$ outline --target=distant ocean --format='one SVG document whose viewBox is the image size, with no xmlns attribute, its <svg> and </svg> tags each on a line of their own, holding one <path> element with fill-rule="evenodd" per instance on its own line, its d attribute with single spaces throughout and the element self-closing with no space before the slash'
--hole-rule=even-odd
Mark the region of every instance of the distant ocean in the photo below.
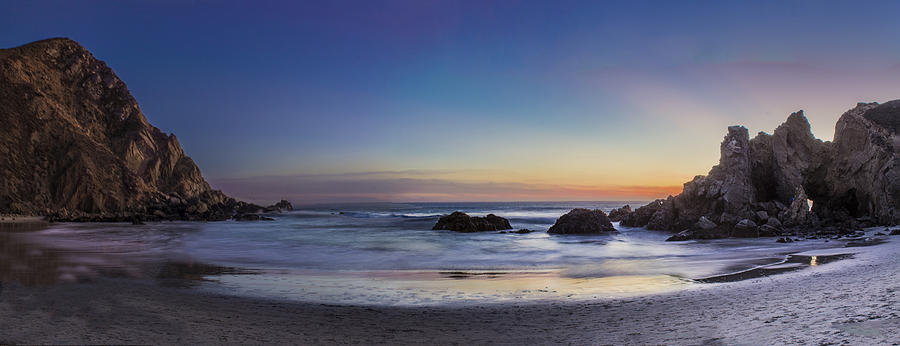
<svg viewBox="0 0 900 346">
<path fill-rule="evenodd" d="M 409 305 L 481 303 L 551 299 L 587 299 L 600 296 L 619 296 L 677 289 L 694 285 L 692 279 L 731 273 L 781 261 L 789 253 L 811 249 L 840 246 L 820 240 L 778 244 L 772 238 L 674 242 L 664 241 L 671 233 L 615 225 L 620 233 L 607 235 L 551 235 L 545 232 L 559 217 L 575 207 L 608 210 L 627 204 L 637 207 L 644 202 L 507 202 L 499 203 L 398 203 L 302 206 L 293 211 L 273 215 L 275 222 L 165 222 L 136 226 L 121 224 L 56 224 L 33 234 L 33 239 L 69 249 L 68 255 L 86 259 L 82 265 L 119 265 L 138 259 L 175 258 L 245 269 L 257 274 L 229 274 L 210 277 L 199 288 L 221 293 L 340 304 Z M 460 210 L 476 217 L 491 213 L 507 218 L 515 229 L 526 228 L 536 231 L 528 234 L 464 233 L 431 230 L 439 216 Z"/>
</svg>

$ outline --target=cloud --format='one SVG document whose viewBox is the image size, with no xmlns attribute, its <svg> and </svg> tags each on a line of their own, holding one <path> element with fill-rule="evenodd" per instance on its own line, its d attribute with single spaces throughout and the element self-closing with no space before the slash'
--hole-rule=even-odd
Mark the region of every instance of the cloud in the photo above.
<svg viewBox="0 0 900 346">
<path fill-rule="evenodd" d="M 258 203 L 269 203 L 285 198 L 295 203 L 380 202 L 504 201 L 597 200 L 649 200 L 679 193 L 682 186 L 597 186 L 534 184 L 515 182 L 469 181 L 426 177 L 428 173 L 417 171 L 398 171 L 394 172 L 359 172 L 328 175 L 324 174 L 215 179 L 211 181 L 212 185 L 237 198 Z M 390 175 L 409 175 L 421 175 L 416 177 L 393 177 Z"/>
</svg>

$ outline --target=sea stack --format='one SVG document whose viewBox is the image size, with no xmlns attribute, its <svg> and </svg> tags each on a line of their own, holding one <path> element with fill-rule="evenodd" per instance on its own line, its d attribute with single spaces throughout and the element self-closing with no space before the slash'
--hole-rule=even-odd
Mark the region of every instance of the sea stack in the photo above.
<svg viewBox="0 0 900 346">
<path fill-rule="evenodd" d="M 900 99 L 883 104 L 861 103 L 841 116 L 835 128 L 834 142 L 824 142 L 813 137 L 808 121 L 801 111 L 794 113 L 770 135 L 762 132 L 750 140 L 746 128 L 732 125 L 722 142 L 720 162 L 705 176 L 698 176 L 686 183 L 681 194 L 652 202 L 622 217 L 621 225 L 679 232 L 669 240 L 703 239 L 731 237 L 751 237 L 814 232 L 851 233 L 858 228 L 879 225 L 892 225 L 900 223 L 900 170 L 898 156 L 900 117 Z"/>
</svg>

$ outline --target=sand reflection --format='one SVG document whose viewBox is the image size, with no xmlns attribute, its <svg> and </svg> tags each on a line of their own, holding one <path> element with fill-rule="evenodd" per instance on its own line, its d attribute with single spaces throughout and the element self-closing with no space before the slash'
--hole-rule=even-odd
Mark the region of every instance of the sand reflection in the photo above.
<svg viewBox="0 0 900 346">
<path fill-rule="evenodd" d="M 557 300 L 584 300 L 602 298 L 626 297 L 674 291 L 694 284 L 689 280 L 667 275 L 625 275 L 594 278 L 580 278 L 566 277 L 562 271 L 554 269 L 535 271 L 376 271 L 331 273 L 323 272 L 298 272 L 256 275 L 252 276 L 226 275 L 217 277 L 218 283 L 205 288 L 224 293 L 336 304 L 406 306 L 453 305 L 504 303 L 524 303 Z"/>
</svg>

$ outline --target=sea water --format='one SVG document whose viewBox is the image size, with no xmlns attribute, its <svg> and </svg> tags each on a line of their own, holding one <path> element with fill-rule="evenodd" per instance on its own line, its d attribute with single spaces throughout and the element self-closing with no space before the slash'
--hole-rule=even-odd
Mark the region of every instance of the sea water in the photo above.
<svg viewBox="0 0 900 346">
<path fill-rule="evenodd" d="M 671 291 L 697 285 L 693 280 L 741 271 L 783 260 L 788 253 L 843 245 L 818 239 L 778 245 L 772 238 L 666 242 L 671 233 L 614 225 L 619 232 L 601 235 L 553 235 L 546 232 L 558 217 L 575 208 L 601 209 L 607 212 L 628 203 L 636 208 L 644 202 L 508 202 L 504 203 L 388 203 L 304 206 L 272 215 L 274 221 L 244 222 L 163 222 L 137 226 L 128 224 L 64 223 L 29 232 L 5 233 L 41 256 L 51 253 L 59 268 L 49 265 L 49 272 L 37 275 L 46 281 L 83 279 L 102 271 L 103 267 L 121 268 L 140 276 L 140 263 L 177 260 L 235 268 L 239 270 L 206 275 L 196 288 L 218 293 L 336 304 L 410 305 L 489 303 L 616 297 Z M 528 229 L 534 232 L 524 234 L 495 232 L 463 233 L 431 229 L 440 216 L 459 210 L 474 216 L 494 214 L 507 218 L 515 230 Z M 21 262 L 20 273 L 35 269 L 35 262 Z M 24 253 L 5 256 L 28 256 Z"/>
</svg>

